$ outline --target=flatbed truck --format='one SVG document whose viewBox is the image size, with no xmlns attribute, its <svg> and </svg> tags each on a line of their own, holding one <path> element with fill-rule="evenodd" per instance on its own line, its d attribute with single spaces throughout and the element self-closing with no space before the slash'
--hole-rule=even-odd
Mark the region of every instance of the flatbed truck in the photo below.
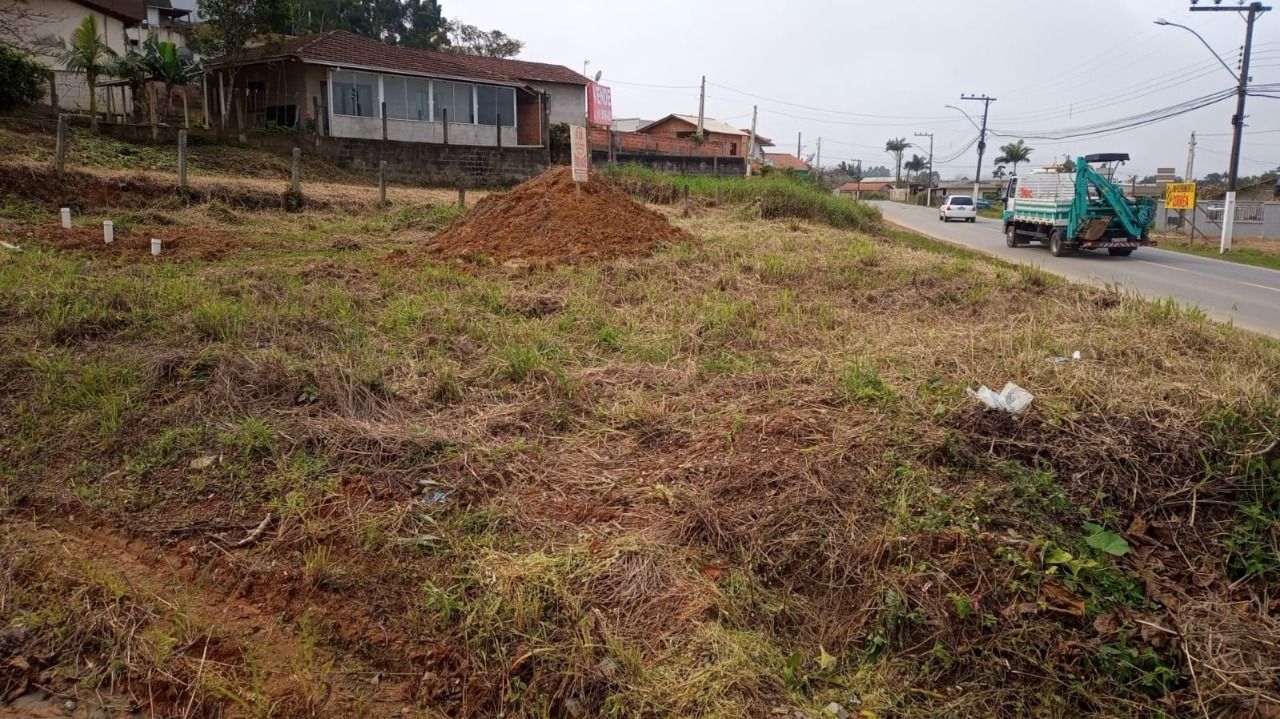
<svg viewBox="0 0 1280 719">
<path fill-rule="evenodd" d="M 1051 167 L 1033 171 L 1022 177 L 1010 177 L 1004 192 L 1005 202 L 1003 221 L 1007 246 L 1016 248 L 1035 240 L 1047 244 L 1053 256 L 1065 256 L 1077 250 L 1106 249 L 1111 255 L 1128 256 L 1137 248 L 1156 245 L 1148 235 L 1155 208 L 1153 199 L 1126 197 L 1121 186 L 1113 181 L 1115 168 L 1130 158 L 1122 152 L 1079 156 L 1073 168 Z"/>
</svg>

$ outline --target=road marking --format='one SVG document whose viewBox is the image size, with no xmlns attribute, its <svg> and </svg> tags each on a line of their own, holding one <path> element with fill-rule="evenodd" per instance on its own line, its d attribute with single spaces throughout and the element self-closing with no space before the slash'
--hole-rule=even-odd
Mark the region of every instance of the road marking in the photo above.
<svg viewBox="0 0 1280 719">
<path fill-rule="evenodd" d="M 1134 260 L 1132 261 L 1176 271 L 1199 275 L 1217 280 L 1256 288 L 1276 292 L 1280 292 L 1280 288 L 1258 284 L 1241 280 L 1231 280 L 1207 273 L 1152 262 L 1144 260 Z"/>
</svg>

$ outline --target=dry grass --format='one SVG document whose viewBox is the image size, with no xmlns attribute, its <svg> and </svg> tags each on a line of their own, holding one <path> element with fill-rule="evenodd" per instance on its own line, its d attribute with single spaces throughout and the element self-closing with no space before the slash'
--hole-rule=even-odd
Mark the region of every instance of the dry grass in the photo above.
<svg viewBox="0 0 1280 719">
<path fill-rule="evenodd" d="M 125 584 L 120 601 L 145 606 L 200 586 L 269 611 L 294 640 L 253 662 L 254 644 L 222 658 L 221 690 L 191 677 L 195 644 L 186 643 L 179 691 L 142 700 L 165 681 L 137 659 L 138 636 L 64 614 L 45 621 L 41 607 L 62 607 L 87 580 L 44 584 L 57 562 L 48 552 L 5 565 L 0 606 L 30 631 L 7 656 L 49 654 L 40 670 L 66 690 L 91 658 L 126 657 L 113 677 L 144 705 L 177 715 L 188 704 L 226 713 L 494 716 L 759 716 L 858 701 L 877 716 L 1143 716 L 1264 712 L 1277 693 L 1265 673 L 1274 666 L 1276 468 L 1280 346 L 1168 305 L 1065 284 L 1050 276 L 911 239 L 866 236 L 796 221 L 760 222 L 732 208 L 704 208 L 677 222 L 702 241 L 643 256 L 541 271 L 398 262 L 430 233 L 435 217 L 406 205 L 345 210 L 335 203 L 294 214 L 205 204 L 132 208 L 133 232 L 225 233 L 242 244 L 218 257 L 123 258 L 86 248 L 53 250 L 52 214 L 10 213 L 2 229 L 22 237 L 25 250 L 0 259 L 0 498 L 11 542 L 28 542 L 49 521 L 80 541 L 127 532 L 152 557 L 183 557 L 147 590 Z M 976 410 L 963 388 L 1012 380 L 1037 395 L 1027 415 L 1010 419 Z M 1124 557 L 1100 551 L 1094 522 L 1126 542 Z M 116 572 L 118 560 L 107 554 L 88 564 Z M 1081 349 L 1082 362 L 1049 362 Z"/>
</svg>

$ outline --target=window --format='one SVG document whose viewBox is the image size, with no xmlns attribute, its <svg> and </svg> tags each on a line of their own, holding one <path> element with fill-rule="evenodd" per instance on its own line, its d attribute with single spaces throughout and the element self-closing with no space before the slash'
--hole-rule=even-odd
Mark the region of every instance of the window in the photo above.
<svg viewBox="0 0 1280 719">
<path fill-rule="evenodd" d="M 946 203 L 955 206 L 968 206 L 973 205 L 973 201 L 970 196 L 951 196 Z"/>
<path fill-rule="evenodd" d="M 407 101 L 408 119 L 424 121 L 430 119 L 429 99 L 430 95 L 430 81 L 423 79 L 405 78 Z"/>
<path fill-rule="evenodd" d="M 383 75 L 383 86 L 388 118 L 406 120 L 429 120 L 429 81 L 424 79 L 410 78 L 399 76 Z"/>
<path fill-rule="evenodd" d="M 333 114 L 365 117 L 375 117 L 376 75 L 344 71 L 338 71 L 333 74 Z"/>
<path fill-rule="evenodd" d="M 487 125 L 497 125 L 497 115 L 501 115 L 501 123 L 503 127 L 513 127 L 515 123 L 515 93 L 513 88 L 482 85 L 477 85 L 476 90 L 478 113 L 478 124 Z"/>
<path fill-rule="evenodd" d="M 452 123 L 474 123 L 473 93 L 474 85 L 466 83 L 461 83 L 437 80 L 433 82 L 434 92 L 434 120 L 441 121 L 447 109 L 448 121 Z"/>
</svg>

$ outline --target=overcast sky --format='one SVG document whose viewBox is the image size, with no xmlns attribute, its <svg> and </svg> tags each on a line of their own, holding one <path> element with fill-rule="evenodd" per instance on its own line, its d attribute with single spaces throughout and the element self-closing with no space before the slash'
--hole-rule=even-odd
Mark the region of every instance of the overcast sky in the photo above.
<svg viewBox="0 0 1280 719">
<path fill-rule="evenodd" d="M 698 78 L 707 75 L 706 115 L 748 128 L 753 104 L 759 105 L 758 133 L 774 139 L 779 151 L 796 152 L 796 133 L 803 133 L 804 155 L 814 153 L 821 136 L 824 167 L 845 158 L 892 166 L 883 142 L 896 135 L 929 146 L 916 132 L 935 132 L 935 168 L 946 178 L 974 174 L 976 148 L 955 157 L 977 133 L 963 115 L 945 105 L 958 105 L 979 120 L 983 103 L 959 101 L 961 93 L 993 96 L 988 127 L 1016 138 L 1113 120 L 1170 106 L 1234 87 L 1234 80 L 1190 32 L 1152 23 L 1157 16 L 1196 28 L 1234 68 L 1243 42 L 1245 23 L 1237 13 L 1191 13 L 1183 0 L 1074 0 L 1070 2 L 970 0 L 966 2 L 868 0 L 708 1 L 651 0 L 646 3 L 557 0 L 518 3 L 507 0 L 443 0 L 445 14 L 488 29 L 498 28 L 526 42 L 522 59 L 550 62 L 603 74 L 602 83 L 612 87 L 614 117 L 657 118 L 672 112 L 696 114 Z M 1129 152 L 1133 160 L 1121 173 L 1150 174 L 1163 165 L 1185 170 L 1190 132 L 1197 131 L 1196 176 L 1227 169 L 1234 98 L 1169 120 L 1107 136 L 1061 141 L 1028 138 L 1033 163 L 1047 163 L 1068 153 Z M 1249 98 L 1241 174 L 1255 174 L 1280 165 L 1280 99 Z M 1253 84 L 1280 82 L 1280 9 L 1263 15 L 1255 27 Z M 982 174 L 988 178 L 996 148 L 1011 138 L 991 136 Z"/>
</svg>

